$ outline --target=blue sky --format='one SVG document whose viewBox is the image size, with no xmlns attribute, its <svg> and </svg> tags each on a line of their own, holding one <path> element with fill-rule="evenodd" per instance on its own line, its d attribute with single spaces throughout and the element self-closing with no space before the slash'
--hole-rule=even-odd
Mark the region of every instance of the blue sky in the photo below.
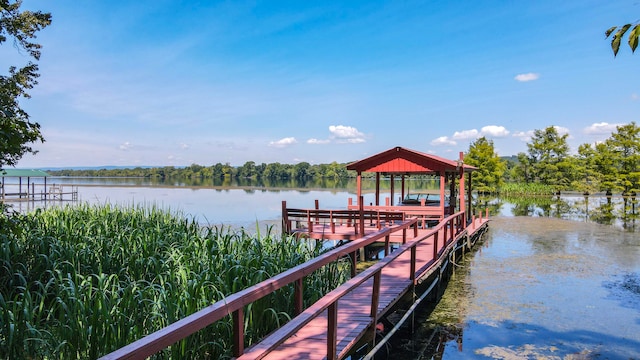
<svg viewBox="0 0 640 360">
<path fill-rule="evenodd" d="M 247 161 L 293 163 L 305 161 L 313 164 L 354 161 L 398 145 L 455 160 L 480 135 L 493 140 L 499 155 L 523 153 L 533 130 L 554 126 L 568 134 L 571 149 L 607 138 L 617 125 L 640 121 L 640 54 L 633 55 L 625 42 L 615 59 L 603 32 L 611 26 L 640 20 L 639 0 L 593 1 L 313 1 L 112 1 L 24 0 L 24 7 L 52 12 L 53 24 L 41 32 L 37 40 L 43 45 L 39 85 L 31 91 L 32 98 L 21 102 L 33 120 L 41 124 L 46 142 L 36 146 L 40 153 L 23 157 L 17 167 L 37 167 L 175 165 L 228 163 L 239 166 Z M 6 43 L 0 49 L 0 70 L 27 62 L 28 58 Z"/>
</svg>

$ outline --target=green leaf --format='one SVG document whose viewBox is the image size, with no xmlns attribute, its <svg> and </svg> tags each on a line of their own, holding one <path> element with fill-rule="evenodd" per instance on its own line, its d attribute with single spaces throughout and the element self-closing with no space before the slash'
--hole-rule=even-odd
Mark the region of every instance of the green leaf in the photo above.
<svg viewBox="0 0 640 360">
<path fill-rule="evenodd" d="M 617 29 L 617 26 L 614 26 L 610 28 L 605 32 L 605 38 L 608 38 L 611 34 L 611 33 Z"/>
<path fill-rule="evenodd" d="M 633 52 L 634 52 L 638 45 L 638 38 L 640 34 L 640 24 L 636 24 L 635 26 L 629 34 L 628 43 L 632 51 Z"/>
<path fill-rule="evenodd" d="M 625 24 L 624 26 L 617 31 L 612 40 L 611 46 L 614 53 L 614 56 L 616 56 L 618 52 L 621 40 L 627 30 L 630 28 L 631 24 Z"/>
</svg>

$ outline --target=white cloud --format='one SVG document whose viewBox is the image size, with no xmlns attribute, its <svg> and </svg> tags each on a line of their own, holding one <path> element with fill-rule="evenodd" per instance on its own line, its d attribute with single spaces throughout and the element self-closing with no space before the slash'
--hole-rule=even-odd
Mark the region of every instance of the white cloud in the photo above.
<svg viewBox="0 0 640 360">
<path fill-rule="evenodd" d="M 452 139 L 455 140 L 465 140 L 476 139 L 482 136 L 493 137 L 505 137 L 510 133 L 504 126 L 489 125 L 484 127 L 479 131 L 476 129 L 465 130 L 461 131 L 457 131 L 453 134 Z"/>
<path fill-rule="evenodd" d="M 539 79 L 540 75 L 536 73 L 522 73 L 524 74 L 519 74 L 514 77 L 514 79 L 520 82 L 524 82 L 533 81 Z"/>
<path fill-rule="evenodd" d="M 359 131 L 355 128 L 350 126 L 338 125 L 332 125 L 328 127 L 331 134 L 328 139 L 323 139 L 311 138 L 307 140 L 307 144 L 317 145 L 328 144 L 333 142 L 338 143 L 361 143 L 365 142 L 365 135 Z"/>
<path fill-rule="evenodd" d="M 449 139 L 450 138 L 446 136 L 442 136 L 431 141 L 430 145 L 436 146 L 449 145 L 453 146 L 457 145 L 456 141 Z"/>
<path fill-rule="evenodd" d="M 583 132 L 588 135 L 608 135 L 616 131 L 616 127 L 623 124 L 610 124 L 606 122 L 602 122 L 600 123 L 595 123 L 583 129 Z"/>
<path fill-rule="evenodd" d="M 270 142 L 269 145 L 271 147 L 282 148 L 287 147 L 293 145 L 297 143 L 297 140 L 293 137 L 289 137 L 278 140 Z"/>
<path fill-rule="evenodd" d="M 482 128 L 480 132 L 482 136 L 497 137 L 504 137 L 508 135 L 509 131 L 504 127 L 502 126 L 490 125 Z"/>
<path fill-rule="evenodd" d="M 558 133 L 558 135 L 562 135 L 569 134 L 569 129 L 564 127 L 554 125 L 553 127 L 555 128 Z"/>
<path fill-rule="evenodd" d="M 184 143 L 180 144 L 180 148 L 184 150 L 188 149 L 191 146 L 187 145 L 189 144 Z"/>
<path fill-rule="evenodd" d="M 457 140 L 461 140 L 474 139 L 478 137 L 479 133 L 477 129 L 473 129 L 469 130 L 465 130 L 458 132 L 457 130 L 454 134 L 452 138 Z"/>
<path fill-rule="evenodd" d="M 521 140 L 526 142 L 529 141 L 534 134 L 534 132 L 533 130 L 529 130 L 525 132 L 521 131 L 518 131 L 513 133 L 513 137 L 519 138 Z"/>
<path fill-rule="evenodd" d="M 127 151 L 133 147 L 133 145 L 129 142 L 125 142 L 119 146 L 119 149 L 125 151 Z"/>
<path fill-rule="evenodd" d="M 345 140 L 349 142 L 364 142 L 364 134 L 358 131 L 355 127 L 339 125 L 332 125 L 328 127 L 331 133 L 333 138 Z"/>
<path fill-rule="evenodd" d="M 312 138 L 306 141 L 308 142 L 306 143 L 311 144 L 327 144 L 331 142 L 331 141 L 327 139 L 328 140 L 323 140 Z"/>
</svg>

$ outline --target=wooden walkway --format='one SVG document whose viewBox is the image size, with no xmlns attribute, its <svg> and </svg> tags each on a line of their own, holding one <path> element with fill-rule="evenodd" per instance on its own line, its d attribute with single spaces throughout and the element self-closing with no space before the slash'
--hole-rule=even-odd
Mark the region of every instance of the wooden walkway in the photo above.
<svg viewBox="0 0 640 360">
<path fill-rule="evenodd" d="M 413 295 L 416 286 L 446 263 L 457 247 L 470 248 L 473 240 L 487 228 L 487 218 L 474 218 L 468 225 L 463 211 L 448 217 L 433 228 L 417 229 L 418 220 L 414 218 L 384 223 L 359 222 L 370 225 L 364 228 L 350 224 L 337 229 L 360 231 L 360 237 L 317 258 L 226 298 L 106 356 L 101 359 L 144 359 L 197 331 L 229 315 L 234 319 L 234 356 L 239 359 L 341 359 L 353 351 L 355 346 L 363 342 L 375 343 L 376 327 L 380 319 L 391 312 L 396 304 L 408 295 Z M 249 348 L 244 349 L 244 307 L 254 301 L 291 283 L 296 283 L 295 301 L 298 315 L 258 343 Z M 347 256 L 352 260 L 352 278 L 306 309 L 302 309 L 302 283 L 304 276 L 329 263 Z M 359 274 L 355 274 L 356 251 L 375 242 L 385 242 L 385 257 Z M 389 243 L 398 243 L 399 247 L 390 253 Z"/>
<path fill-rule="evenodd" d="M 441 242 L 436 246 L 437 239 L 446 239 L 452 228 L 444 226 L 436 229 L 419 229 L 418 235 L 396 250 L 393 255 L 387 256 L 375 265 L 323 298 L 298 317 L 253 347 L 248 349 L 237 359 L 341 359 L 347 355 L 362 338 L 374 343 L 377 320 L 388 314 L 405 295 L 412 294 L 416 283 L 436 270 L 447 257 L 461 238 L 468 239 L 486 226 L 486 220 L 478 219 L 466 229 L 455 229 L 454 238 L 449 238 L 445 247 Z M 335 333 L 331 333 L 332 323 L 337 324 Z M 396 242 L 402 239 L 397 235 L 391 242 Z M 469 249 L 471 244 L 464 243 Z"/>
</svg>

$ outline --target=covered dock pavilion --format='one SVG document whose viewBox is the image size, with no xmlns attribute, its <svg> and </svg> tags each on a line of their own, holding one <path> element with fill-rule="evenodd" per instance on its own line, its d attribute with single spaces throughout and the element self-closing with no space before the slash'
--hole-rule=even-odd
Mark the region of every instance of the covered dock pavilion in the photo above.
<svg viewBox="0 0 640 360">
<path fill-rule="evenodd" d="M 472 215 L 471 196 L 471 174 L 478 168 L 463 164 L 463 152 L 459 152 L 459 160 L 451 160 L 401 147 L 396 147 L 352 163 L 347 166 L 348 170 L 357 171 L 357 204 L 349 203 L 349 209 L 384 211 L 396 211 L 420 218 L 424 227 L 428 220 L 441 221 L 446 215 L 455 213 L 456 210 L 465 212 L 467 221 L 471 220 Z M 394 184 L 397 177 L 401 178 L 400 198 L 404 200 L 406 193 L 405 179 L 412 175 L 434 175 L 439 177 L 439 197 L 440 201 L 430 206 L 424 202 L 414 205 L 398 204 L 394 203 L 395 193 Z M 362 200 L 362 175 L 366 172 L 375 172 L 375 204 L 365 205 Z M 380 182 L 382 176 L 388 176 L 390 180 L 390 197 L 386 199 L 384 204 L 380 204 Z M 447 190 L 449 194 L 449 202 L 445 201 Z"/>
<path fill-rule="evenodd" d="M 319 209 L 317 201 L 314 209 L 303 209 L 287 208 L 285 201 L 282 205 L 283 229 L 285 233 L 302 235 L 317 239 L 330 240 L 353 240 L 410 218 L 418 218 L 418 227 L 425 229 L 440 222 L 448 216 L 457 212 L 464 212 L 464 221 L 469 224 L 474 216 L 471 201 L 471 173 L 478 169 L 463 163 L 463 153 L 459 154 L 459 160 L 451 160 L 401 147 L 396 147 L 367 158 L 348 164 L 347 169 L 357 172 L 357 202 L 349 198 L 346 210 L 329 210 Z M 427 203 L 423 201 L 413 204 L 394 203 L 396 190 L 394 186 L 396 179 L 401 178 L 400 198 L 404 199 L 407 189 L 405 181 L 409 176 L 422 176 L 422 174 L 439 178 L 438 201 Z M 363 173 L 375 173 L 375 202 L 368 205 L 364 204 L 362 185 Z M 383 177 L 390 177 L 390 196 L 381 204 L 380 182 Z M 445 201 L 448 193 L 449 201 Z"/>
<path fill-rule="evenodd" d="M 35 184 L 31 182 L 32 179 L 39 178 L 43 178 L 45 193 L 47 188 L 47 179 L 50 175 L 46 172 L 42 170 L 30 169 L 4 169 L 0 171 L 1 180 L 0 187 L 0 200 L 10 200 L 35 199 Z M 17 184 L 13 182 L 7 184 L 6 180 L 10 178 L 17 179 Z"/>
<path fill-rule="evenodd" d="M 0 172 L 0 201 L 35 201 L 58 200 L 64 200 L 65 195 L 70 195 L 72 201 L 79 199 L 77 186 L 71 185 L 64 186 L 53 184 L 48 184 L 47 179 L 51 175 L 42 170 L 32 169 L 2 169 Z"/>
</svg>

